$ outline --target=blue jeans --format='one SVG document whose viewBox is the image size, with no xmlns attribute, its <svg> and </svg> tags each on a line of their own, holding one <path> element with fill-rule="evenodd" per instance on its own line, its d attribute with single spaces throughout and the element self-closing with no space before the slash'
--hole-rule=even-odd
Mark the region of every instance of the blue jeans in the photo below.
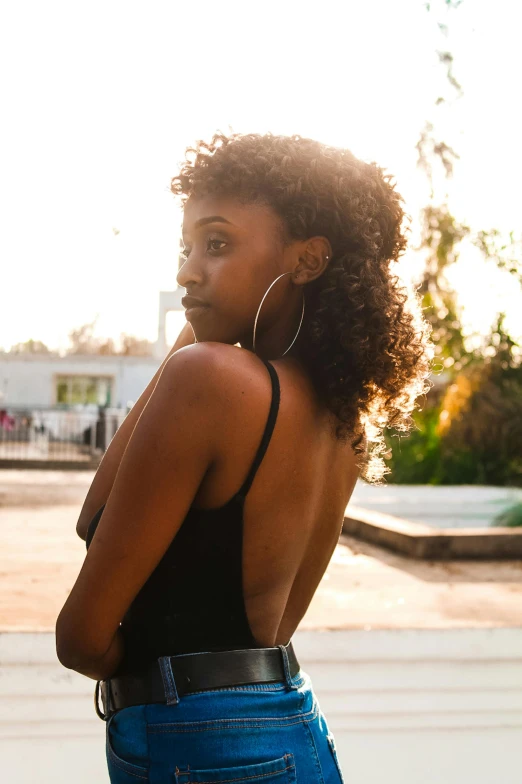
<svg viewBox="0 0 522 784">
<path fill-rule="evenodd" d="M 111 715 L 106 725 L 106 751 L 110 780 L 114 784 L 192 784 L 196 782 L 207 784 L 341 784 L 343 780 L 335 748 L 335 741 L 317 701 L 309 675 L 301 669 L 292 679 L 289 673 L 288 660 L 283 652 L 285 679 L 277 682 L 247 684 L 231 687 L 222 687 L 178 696 L 168 659 L 159 660 L 162 667 L 168 704 L 148 704 L 124 708 Z"/>
</svg>

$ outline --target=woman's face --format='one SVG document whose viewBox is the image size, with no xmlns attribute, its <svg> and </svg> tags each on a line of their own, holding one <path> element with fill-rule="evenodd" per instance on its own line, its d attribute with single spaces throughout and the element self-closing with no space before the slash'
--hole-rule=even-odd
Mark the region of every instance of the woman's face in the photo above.
<svg viewBox="0 0 522 784">
<path fill-rule="evenodd" d="M 299 264 L 298 243 L 285 244 L 282 220 L 269 206 L 255 204 L 243 204 L 228 197 L 209 196 L 189 199 L 184 207 L 183 236 L 185 261 L 177 274 L 177 283 L 186 289 L 186 296 L 203 300 L 205 306 L 185 313 L 199 342 L 216 341 L 231 344 L 239 343 L 245 348 L 251 349 L 255 317 L 263 296 L 272 282 L 284 272 L 294 273 Z M 293 274 L 281 278 L 270 290 L 262 306 L 256 328 L 256 352 L 275 356 L 280 355 L 291 342 L 299 323 L 302 303 L 302 287 L 292 284 Z"/>
</svg>

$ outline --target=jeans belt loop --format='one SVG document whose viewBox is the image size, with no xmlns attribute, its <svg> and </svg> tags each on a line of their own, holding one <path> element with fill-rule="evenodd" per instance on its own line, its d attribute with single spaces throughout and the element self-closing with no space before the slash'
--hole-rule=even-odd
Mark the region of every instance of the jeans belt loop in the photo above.
<svg viewBox="0 0 522 784">
<path fill-rule="evenodd" d="M 290 666 L 288 654 L 288 648 L 290 647 L 291 641 L 286 645 L 277 645 L 281 653 L 284 673 L 284 678 L 286 685 L 289 690 L 298 690 L 298 686 L 292 683 L 292 678 L 290 670 Z"/>
</svg>

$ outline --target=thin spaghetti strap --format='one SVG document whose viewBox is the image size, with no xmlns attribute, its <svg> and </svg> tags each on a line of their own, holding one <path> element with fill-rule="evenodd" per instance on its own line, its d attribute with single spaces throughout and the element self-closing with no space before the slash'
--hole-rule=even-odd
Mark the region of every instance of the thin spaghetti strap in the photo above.
<svg viewBox="0 0 522 784">
<path fill-rule="evenodd" d="M 271 438 L 276 421 L 280 402 L 280 388 L 278 375 L 275 369 L 271 363 L 262 359 L 270 374 L 272 386 L 272 398 L 269 412 L 264 432 L 249 473 L 243 485 L 236 495 L 245 498 L 253 481 L 258 468 L 263 458 Z"/>
</svg>

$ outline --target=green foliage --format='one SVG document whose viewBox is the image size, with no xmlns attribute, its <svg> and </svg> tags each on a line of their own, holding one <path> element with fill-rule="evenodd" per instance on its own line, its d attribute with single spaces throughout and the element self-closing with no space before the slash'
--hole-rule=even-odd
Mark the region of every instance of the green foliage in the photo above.
<svg viewBox="0 0 522 784">
<path fill-rule="evenodd" d="M 498 527 L 522 527 L 522 503 L 519 502 L 496 516 L 491 525 Z"/>
<path fill-rule="evenodd" d="M 416 428 L 406 435 L 385 430 L 384 437 L 389 448 L 387 463 L 391 471 L 387 479 L 392 483 L 522 485 L 522 368 L 513 351 L 515 344 L 503 327 L 505 314 L 499 314 L 482 346 L 469 352 L 463 335 L 458 297 L 449 284 L 445 274 L 446 268 L 458 261 L 461 240 L 467 237 L 479 249 L 486 260 L 493 261 L 499 269 L 505 269 L 522 285 L 522 239 L 511 233 L 508 241 L 503 240 L 499 230 L 475 231 L 457 221 L 448 208 L 445 197 L 434 200 L 434 166 L 438 167 L 447 181 L 451 178 L 459 153 L 438 137 L 434 123 L 427 120 L 417 143 L 418 165 L 425 173 L 431 190 L 430 202 L 421 212 L 421 241 L 419 249 L 426 253 L 426 265 L 419 287 L 424 315 L 432 327 L 431 337 L 436 346 L 436 357 L 443 367 L 446 385 L 440 384 L 428 392 L 424 408 L 412 413 Z M 461 99 L 464 93 L 453 72 L 454 59 L 452 53 L 445 48 L 437 52 L 441 66 L 445 68 L 449 94 L 435 100 L 435 107 Z M 461 0 L 440 0 L 426 5 L 427 10 L 448 12 L 459 7 Z M 439 31 L 447 37 L 448 25 L 439 22 Z"/>
<path fill-rule="evenodd" d="M 489 261 L 493 261 L 499 269 L 507 270 L 522 286 L 522 235 L 516 236 L 514 231 L 509 232 L 509 239 L 505 240 L 498 229 L 491 229 L 488 231 L 479 231 L 473 239 L 473 243 L 481 252 L 484 258 Z"/>
<path fill-rule="evenodd" d="M 437 206 L 430 204 L 421 211 L 422 227 L 421 242 L 419 248 L 427 251 L 426 264 L 418 290 L 422 298 L 422 304 L 425 317 L 432 326 L 432 339 L 437 347 L 437 357 L 442 359 L 445 367 L 452 367 L 452 372 L 460 370 L 467 362 L 467 354 L 462 333 L 461 316 L 456 293 L 451 288 L 445 276 L 446 268 L 457 261 L 459 253 L 459 244 L 469 231 L 469 227 L 458 223 L 445 204 Z"/>
<path fill-rule="evenodd" d="M 391 483 L 404 484 L 438 484 L 437 479 L 440 456 L 440 446 L 436 428 L 439 416 L 438 407 L 428 407 L 421 411 L 414 411 L 412 417 L 417 428 L 410 431 L 407 436 L 395 433 L 390 429 L 384 430 L 384 438 L 389 450 L 389 458 L 385 462 L 391 470 L 387 481 Z"/>
<path fill-rule="evenodd" d="M 515 344 L 503 330 L 503 313 L 498 318 L 490 348 L 496 347 L 494 356 L 469 363 L 442 392 L 438 401 L 434 395 L 435 389 L 428 394 L 425 409 L 413 413 L 417 428 L 407 439 L 384 433 L 391 453 L 388 463 L 391 470 L 389 481 L 395 483 L 462 484 L 484 484 L 500 486 L 522 486 L 522 365 L 517 363 L 512 352 Z"/>
</svg>

